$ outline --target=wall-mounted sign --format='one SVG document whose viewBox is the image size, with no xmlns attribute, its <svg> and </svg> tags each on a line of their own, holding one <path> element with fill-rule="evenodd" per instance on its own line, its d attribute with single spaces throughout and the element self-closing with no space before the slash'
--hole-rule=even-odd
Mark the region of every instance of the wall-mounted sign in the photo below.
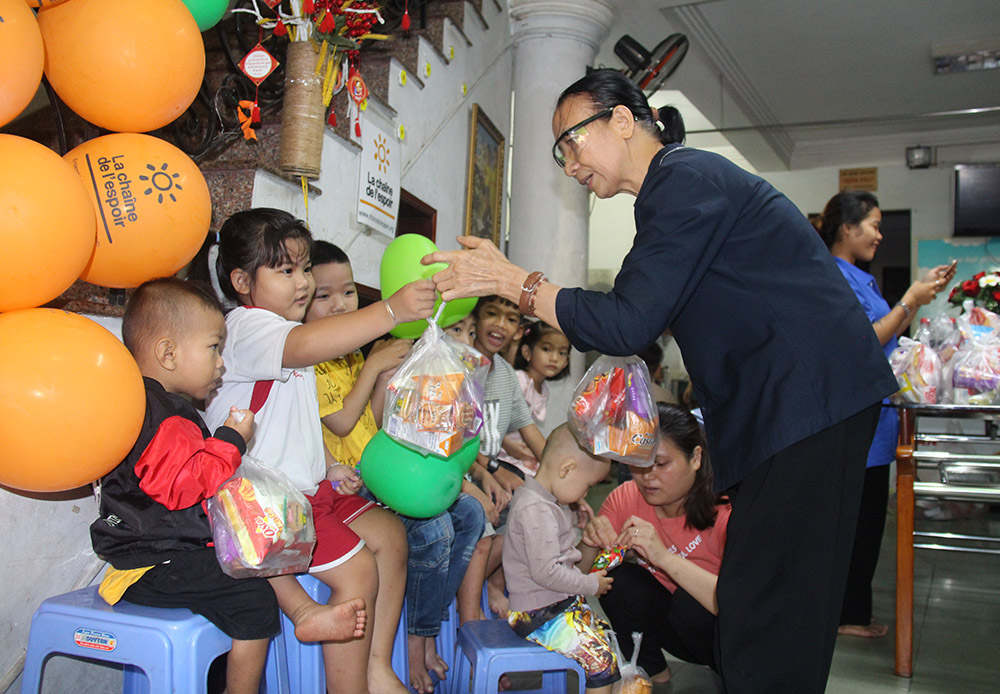
<svg viewBox="0 0 1000 694">
<path fill-rule="evenodd" d="M 839 190 L 859 190 L 873 192 L 878 190 L 878 180 L 877 167 L 869 167 L 865 168 L 839 169 Z"/>
<path fill-rule="evenodd" d="M 362 117 L 362 141 L 357 218 L 359 222 L 391 237 L 395 236 L 400 194 L 400 158 L 399 153 L 400 143 L 392 133 L 383 129 L 369 117 Z"/>
</svg>

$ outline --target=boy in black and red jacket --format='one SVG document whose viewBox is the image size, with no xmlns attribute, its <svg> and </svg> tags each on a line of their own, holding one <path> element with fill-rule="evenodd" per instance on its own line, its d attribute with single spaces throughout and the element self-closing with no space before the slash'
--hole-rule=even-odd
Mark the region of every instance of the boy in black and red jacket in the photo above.
<svg viewBox="0 0 1000 694">
<path fill-rule="evenodd" d="M 257 693 L 270 638 L 280 631 L 277 600 L 266 578 L 235 579 L 222 572 L 212 546 L 212 532 L 202 503 L 236 472 L 253 432 L 253 412 L 233 408 L 227 421 L 211 436 L 190 399 L 203 400 L 219 385 L 223 364 L 221 352 L 226 327 L 219 302 L 210 291 L 173 277 L 148 281 L 135 290 L 126 308 L 122 329 L 124 341 L 143 373 L 146 396 L 145 419 L 137 441 L 125 460 L 101 480 L 100 518 L 90 526 L 94 552 L 110 563 L 99 593 L 112 605 L 121 598 L 137 604 L 159 607 L 185 607 L 205 617 L 234 639 L 227 665 L 228 694 Z M 317 621 L 325 639 L 341 640 L 362 635 L 366 616 L 363 604 L 317 606 L 314 613 L 297 618 Z"/>
</svg>

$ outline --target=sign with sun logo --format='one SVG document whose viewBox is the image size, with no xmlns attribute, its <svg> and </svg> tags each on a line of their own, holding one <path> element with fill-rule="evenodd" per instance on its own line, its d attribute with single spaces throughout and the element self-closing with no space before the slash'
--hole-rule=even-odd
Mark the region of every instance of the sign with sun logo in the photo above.
<svg viewBox="0 0 1000 694">
<path fill-rule="evenodd" d="M 366 113 L 362 118 L 362 143 L 357 218 L 359 222 L 391 237 L 395 236 L 400 193 L 400 168 L 399 143 L 388 129 L 384 128 Z"/>
</svg>

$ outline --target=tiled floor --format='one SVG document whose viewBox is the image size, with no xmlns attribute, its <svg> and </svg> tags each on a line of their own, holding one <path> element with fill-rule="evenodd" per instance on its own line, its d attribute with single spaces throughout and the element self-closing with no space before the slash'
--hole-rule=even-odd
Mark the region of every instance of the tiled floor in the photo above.
<svg viewBox="0 0 1000 694">
<path fill-rule="evenodd" d="M 890 625 L 890 634 L 881 640 L 839 636 L 827 689 L 828 694 L 885 693 L 910 692 L 916 694 L 994 694 L 1000 690 L 1000 556 L 917 549 L 915 558 L 914 673 L 910 679 L 894 676 L 895 516 L 891 509 L 875 583 L 875 618 Z M 718 678 L 709 669 L 669 659 L 673 675 L 671 682 L 654 687 L 654 694 L 711 694 L 722 691 Z M 1000 511 L 982 511 L 971 517 L 957 520 L 918 521 L 917 530 L 1000 536 Z M 588 498 L 596 509 L 613 486 L 610 482 L 595 486 Z"/>
</svg>

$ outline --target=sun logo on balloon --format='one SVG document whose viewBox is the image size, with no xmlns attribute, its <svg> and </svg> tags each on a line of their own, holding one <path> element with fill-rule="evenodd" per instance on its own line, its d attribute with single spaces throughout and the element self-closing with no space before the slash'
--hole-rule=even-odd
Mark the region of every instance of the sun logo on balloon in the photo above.
<svg viewBox="0 0 1000 694">
<path fill-rule="evenodd" d="M 173 180 L 180 177 L 180 173 L 170 173 L 167 171 L 169 164 L 165 163 L 158 169 L 151 164 L 146 164 L 146 168 L 153 173 L 149 176 L 143 174 L 139 175 L 139 180 L 149 182 L 152 186 L 144 191 L 144 195 L 149 195 L 154 194 L 154 187 L 157 192 L 158 203 L 162 204 L 164 201 L 164 193 L 166 193 L 172 201 L 176 202 L 177 199 L 171 190 L 175 189 L 179 191 L 183 189 L 181 185 Z"/>
<path fill-rule="evenodd" d="M 380 173 L 386 173 L 389 167 L 388 156 L 390 151 L 387 146 L 387 142 L 380 132 L 373 142 L 375 146 L 374 158 L 378 163 L 378 168 Z"/>
</svg>

